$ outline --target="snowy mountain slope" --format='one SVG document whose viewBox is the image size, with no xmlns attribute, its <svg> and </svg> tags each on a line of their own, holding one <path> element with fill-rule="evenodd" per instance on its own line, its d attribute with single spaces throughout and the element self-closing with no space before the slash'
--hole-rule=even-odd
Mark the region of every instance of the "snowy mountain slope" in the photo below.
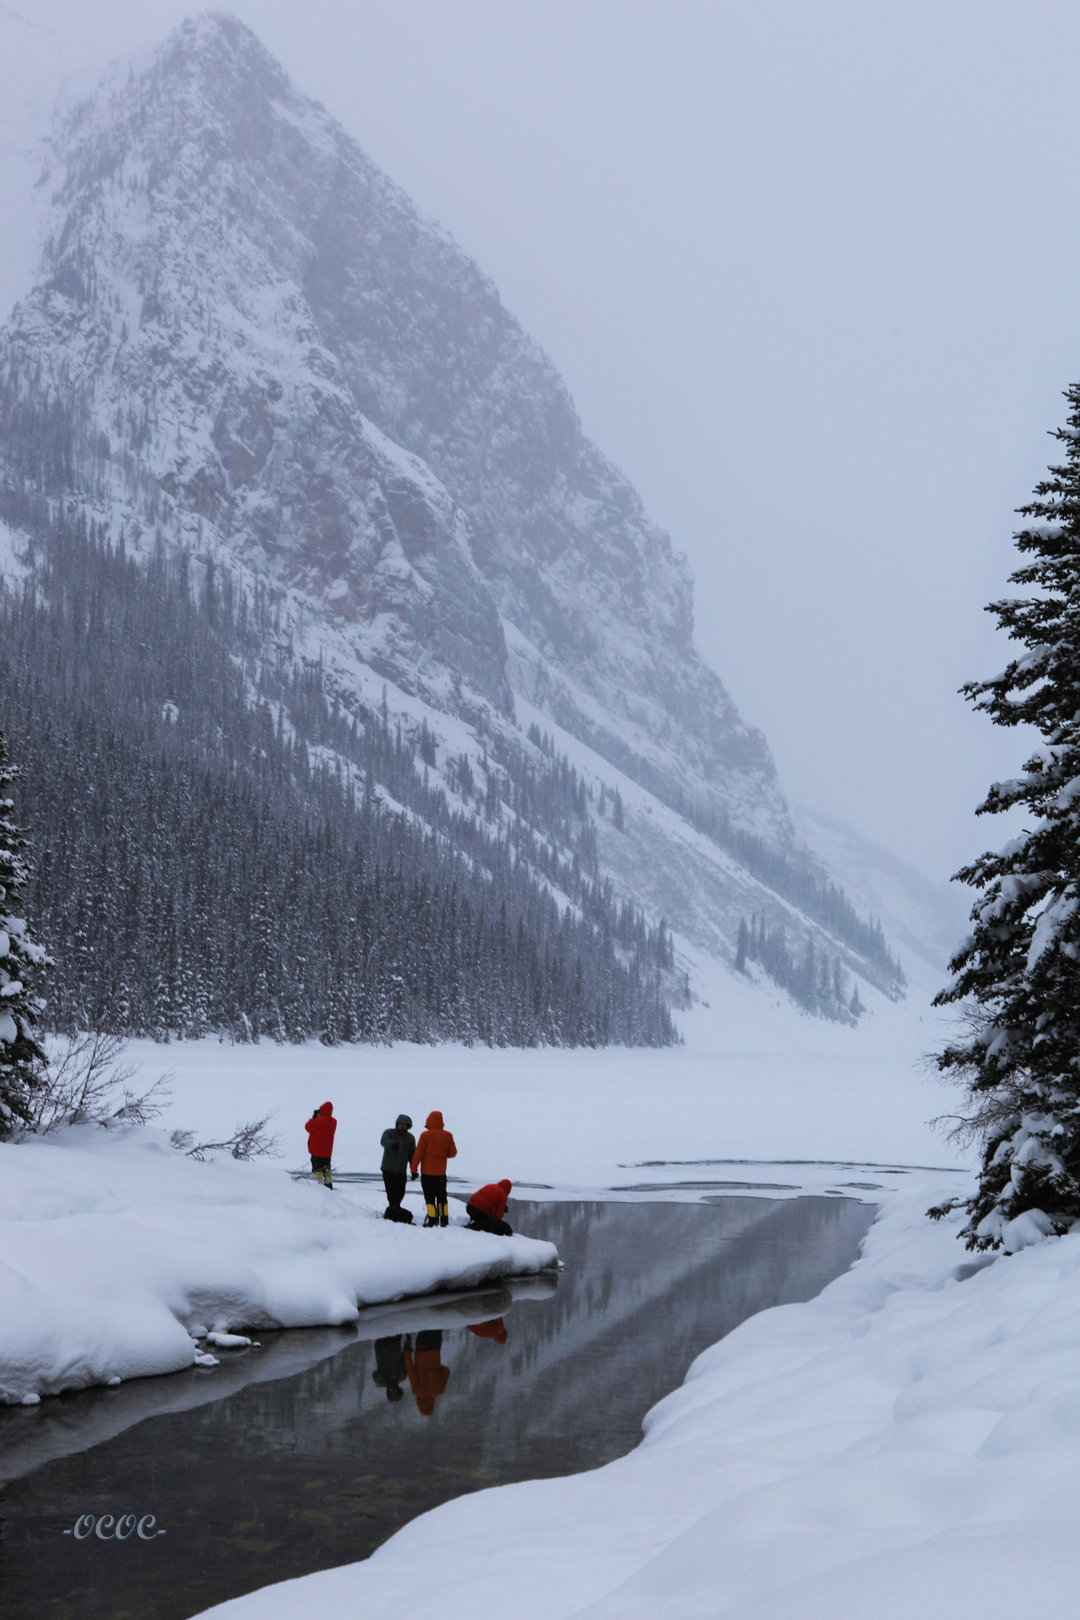
<svg viewBox="0 0 1080 1620">
<path fill-rule="evenodd" d="M 652 912 L 672 922 L 691 951 L 733 966 L 740 921 L 755 915 L 767 919 L 769 926 L 784 928 L 793 940 L 813 939 L 819 949 L 841 961 L 844 971 L 857 974 L 874 988 L 894 998 L 896 981 L 839 934 L 817 924 L 794 899 L 747 867 L 732 850 L 723 847 L 679 813 L 615 769 L 586 744 L 548 721 L 548 717 L 518 696 L 517 713 L 524 724 L 548 725 L 555 745 L 598 792 L 605 786 L 620 793 L 621 827 L 610 813 L 596 817 L 598 863 L 622 894 L 634 895 Z M 847 872 L 843 863 L 819 862 L 814 870 L 825 883 L 830 872 Z M 691 968 L 691 983 L 698 989 L 697 976 Z"/>
<path fill-rule="evenodd" d="M 181 145 L 167 201 L 151 205 L 144 190 L 153 161 L 145 145 L 133 153 L 82 131 L 57 196 L 58 223 L 47 257 L 48 275 L 16 310 L 3 338 L 2 362 L 14 392 L 9 414 L 8 453 L 17 468 L 20 433 L 50 431 L 62 445 L 49 492 L 76 493 L 90 514 L 137 546 L 140 529 L 214 550 L 331 608 L 340 622 L 365 624 L 364 662 L 399 679 L 407 670 L 419 688 L 451 666 L 494 706 L 509 710 L 504 644 L 497 611 L 471 558 L 467 520 L 425 466 L 390 442 L 362 417 L 333 354 L 321 344 L 295 280 L 282 277 L 279 243 L 251 232 L 227 254 L 220 242 L 231 200 L 210 194 L 198 217 L 176 203 L 175 191 L 200 186 L 196 155 Z M 23 388 L 29 358 L 42 367 L 33 390 Z M 183 128 L 194 109 L 182 104 L 171 108 Z"/>
<path fill-rule="evenodd" d="M 34 205 L 34 185 L 42 166 L 41 140 L 56 104 L 61 66 L 68 54 L 56 28 L 13 7 L 0 3 L 0 214 L 5 226 L 0 258 L 0 318 L 6 316 L 16 298 L 29 287 L 40 250 L 40 212 Z"/>
<path fill-rule="evenodd" d="M 751 914 L 895 995 L 896 973 L 829 893 L 826 868 L 797 840 L 764 739 L 745 723 L 693 647 L 690 575 L 624 479 L 583 436 L 565 387 L 479 270 L 382 175 L 324 110 L 300 96 L 251 33 L 233 18 L 213 15 L 185 24 L 137 69 L 120 71 L 58 126 L 45 179 L 52 219 L 37 281 L 0 334 L 0 515 L 33 539 L 63 511 L 65 521 L 142 558 L 186 550 L 203 585 L 225 570 L 236 595 L 273 598 L 279 642 L 319 671 L 333 697 L 361 719 L 379 706 L 413 738 L 428 727 L 438 744 L 431 776 L 467 814 L 492 816 L 507 830 L 529 818 L 527 780 L 543 756 L 523 735 L 527 715 L 587 760 L 591 781 L 571 840 L 534 814 L 529 825 L 570 859 L 590 860 L 590 837 L 618 893 L 662 914 L 700 948 L 731 962 L 740 920 Z M 601 806 L 615 787 L 634 807 L 616 834 Z"/>
<path fill-rule="evenodd" d="M 798 834 L 831 871 L 843 873 L 844 887 L 861 913 L 879 916 L 890 940 L 898 947 L 909 978 L 937 990 L 944 982 L 948 961 L 966 930 L 969 896 L 955 885 L 937 884 L 896 855 L 864 838 L 858 831 L 837 818 L 794 805 L 793 814 Z"/>
</svg>

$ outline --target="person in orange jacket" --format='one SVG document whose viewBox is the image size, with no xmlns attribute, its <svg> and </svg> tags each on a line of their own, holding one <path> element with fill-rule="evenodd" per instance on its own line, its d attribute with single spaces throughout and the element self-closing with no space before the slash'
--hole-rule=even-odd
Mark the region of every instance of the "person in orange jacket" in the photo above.
<svg viewBox="0 0 1080 1620">
<path fill-rule="evenodd" d="M 442 1330 L 422 1330 L 417 1335 L 415 1357 L 407 1341 L 404 1358 L 407 1375 L 420 1415 L 432 1416 L 436 1400 L 445 1390 L 450 1378 L 450 1369 L 441 1363 Z"/>
<path fill-rule="evenodd" d="M 512 1235 L 512 1228 L 503 1218 L 505 1213 L 512 1184 L 507 1178 L 498 1183 L 486 1185 L 473 1194 L 465 1207 L 471 1228 L 505 1236 Z"/>
<path fill-rule="evenodd" d="M 312 1170 L 315 1179 L 332 1189 L 332 1152 L 337 1123 L 332 1114 L 332 1102 L 326 1101 L 315 1112 L 306 1125 Z"/>
<path fill-rule="evenodd" d="M 414 1180 L 419 1170 L 426 1209 L 424 1228 L 449 1226 L 446 1182 L 447 1160 L 456 1156 L 457 1151 L 453 1136 L 445 1127 L 442 1113 L 436 1110 L 428 1114 L 425 1130 L 421 1134 L 411 1161 L 411 1171 Z"/>
</svg>

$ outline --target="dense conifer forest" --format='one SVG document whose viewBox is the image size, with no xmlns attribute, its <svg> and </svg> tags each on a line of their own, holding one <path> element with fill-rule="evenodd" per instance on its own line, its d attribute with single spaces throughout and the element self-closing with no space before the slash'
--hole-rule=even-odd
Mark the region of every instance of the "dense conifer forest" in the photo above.
<svg viewBox="0 0 1080 1620">
<path fill-rule="evenodd" d="M 296 656 L 270 595 L 251 598 L 209 562 L 159 548 L 140 561 L 54 510 L 47 523 L 36 513 L 31 583 L 0 591 L 0 715 L 13 760 L 24 769 L 17 814 L 31 830 L 34 863 L 27 908 L 58 966 L 49 989 L 48 1023 L 167 1038 L 219 1031 L 240 1039 L 411 1040 L 461 1039 L 499 1044 L 668 1044 L 677 1038 L 667 1003 L 674 979 L 670 936 L 600 882 L 586 787 L 566 760 L 547 750 L 495 739 L 479 765 L 464 756 L 441 760 L 426 724 L 410 735 L 381 711 L 348 710 L 328 693 L 323 669 Z"/>
<path fill-rule="evenodd" d="M 879 920 L 861 918 L 844 892 L 834 883 L 791 861 L 783 854 L 770 849 L 759 837 L 732 824 L 726 817 L 721 821 L 711 817 L 706 825 L 700 817 L 687 810 L 688 817 L 733 854 L 753 874 L 855 951 L 876 972 L 873 976 L 885 993 L 897 1000 L 907 983 L 901 964 L 891 955 Z"/>
<path fill-rule="evenodd" d="M 764 917 L 754 915 L 748 925 L 745 919 L 740 921 L 735 964 L 737 971 L 745 972 L 747 961 L 754 961 L 805 1010 L 835 1022 L 855 1024 L 864 1010 L 856 982 L 848 989 L 848 978 L 837 956 L 815 947 L 812 939 L 806 939 L 800 951 L 790 949 L 782 924 L 767 929 Z"/>
</svg>

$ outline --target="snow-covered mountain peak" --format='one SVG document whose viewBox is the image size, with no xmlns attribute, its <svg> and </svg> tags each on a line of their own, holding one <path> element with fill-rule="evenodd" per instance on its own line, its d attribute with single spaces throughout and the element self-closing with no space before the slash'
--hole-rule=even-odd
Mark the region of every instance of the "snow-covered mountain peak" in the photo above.
<svg viewBox="0 0 1080 1620">
<path fill-rule="evenodd" d="M 474 550 L 493 599 L 519 633 L 509 676 L 518 689 L 664 797 L 760 822 L 791 842 L 774 771 L 761 735 L 748 728 L 692 648 L 692 580 L 619 472 L 585 439 L 568 392 L 548 360 L 505 310 L 492 284 L 441 230 L 424 220 L 324 110 L 295 92 L 283 72 L 242 23 L 217 13 L 184 24 L 138 74 L 114 77 L 107 90 L 73 114 L 57 137 L 52 284 L 79 298 L 79 259 L 91 257 L 98 278 L 109 259 L 115 283 L 111 301 L 129 347 L 140 343 L 160 370 L 165 356 L 189 369 L 231 374 L 228 405 L 239 431 L 258 445 L 296 396 L 288 383 L 313 372 L 335 402 L 353 407 L 426 462 L 470 518 Z M 235 448 L 237 434 L 227 430 L 225 455 L 203 460 L 197 494 L 188 473 L 180 508 L 219 524 L 229 496 L 222 476 L 246 473 L 247 506 L 273 482 L 273 472 Z M 268 342 L 277 344 L 274 380 L 293 395 L 284 405 L 267 398 Z"/>
<path fill-rule="evenodd" d="M 0 517 L 33 536 L 54 512 L 139 556 L 185 553 L 203 570 L 226 569 L 238 593 L 270 592 L 294 644 L 361 724 L 381 683 L 409 733 L 427 725 L 469 766 L 452 781 L 486 780 L 486 815 L 510 791 L 489 773 L 489 748 L 534 770 L 541 733 L 556 739 L 587 783 L 575 831 L 622 893 L 671 920 L 700 948 L 734 962 L 740 920 L 757 916 L 756 947 L 775 964 L 814 941 L 813 973 L 826 955 L 888 983 L 884 949 L 837 900 L 823 867 L 797 839 L 767 746 L 693 647 L 692 577 L 625 478 L 587 438 L 556 369 L 504 307 L 494 286 L 442 229 L 429 223 L 323 108 L 301 95 L 246 25 L 215 12 L 186 23 L 137 67 L 118 71 L 58 125 L 45 180 L 52 220 L 36 283 L 0 335 Z M 530 795 L 515 787 L 514 816 L 526 815 Z M 619 824 L 604 811 L 618 796 Z"/>
<path fill-rule="evenodd" d="M 138 76 L 114 76 L 103 94 L 68 117 L 54 142 L 53 227 L 38 288 L 16 311 L 10 331 L 12 351 L 40 351 L 55 373 L 55 397 L 80 392 L 79 492 L 102 522 L 125 525 L 128 542 L 142 530 L 213 552 L 328 606 L 340 620 L 368 629 L 364 656 L 410 689 L 436 691 L 445 665 L 454 667 L 479 697 L 505 713 L 511 706 L 500 617 L 471 556 L 468 520 L 432 471 L 364 418 L 342 361 L 325 341 L 304 289 L 315 250 L 304 230 L 308 160 L 316 150 L 330 162 L 330 121 L 296 96 L 272 59 L 236 19 L 213 15 L 183 26 Z"/>
</svg>

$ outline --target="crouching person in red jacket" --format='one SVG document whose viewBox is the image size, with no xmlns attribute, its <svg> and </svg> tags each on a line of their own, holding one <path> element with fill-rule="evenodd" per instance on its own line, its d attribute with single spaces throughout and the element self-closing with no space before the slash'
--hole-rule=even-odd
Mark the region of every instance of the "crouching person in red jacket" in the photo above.
<svg viewBox="0 0 1080 1620">
<path fill-rule="evenodd" d="M 506 1178 L 498 1183 L 486 1185 L 473 1194 L 466 1207 L 470 1227 L 474 1229 L 507 1236 L 512 1235 L 512 1228 L 503 1218 L 513 1184 Z"/>
<path fill-rule="evenodd" d="M 333 1187 L 331 1162 L 336 1123 L 332 1113 L 332 1102 L 326 1101 L 318 1108 L 306 1125 L 312 1170 L 315 1179 L 329 1188 Z"/>
</svg>

